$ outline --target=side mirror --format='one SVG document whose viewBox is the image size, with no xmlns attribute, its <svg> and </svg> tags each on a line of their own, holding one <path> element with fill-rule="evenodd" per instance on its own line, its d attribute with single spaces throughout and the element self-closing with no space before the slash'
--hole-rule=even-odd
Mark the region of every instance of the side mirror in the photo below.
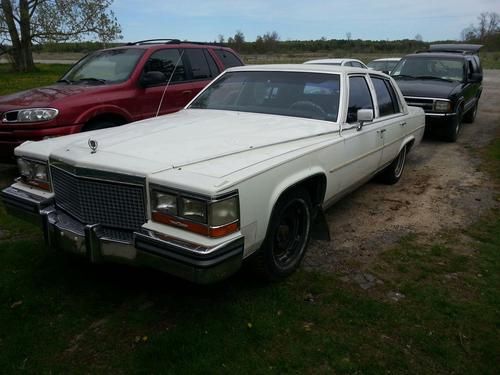
<svg viewBox="0 0 500 375">
<path fill-rule="evenodd" d="M 469 82 L 475 82 L 473 83 L 481 82 L 483 78 L 483 75 L 480 73 L 472 73 L 469 79 Z"/>
<path fill-rule="evenodd" d="M 383 70 L 382 73 L 384 73 L 388 75 L 390 75 L 390 71 L 388 70 Z"/>
<path fill-rule="evenodd" d="M 357 129 L 359 132 L 362 128 L 365 122 L 369 122 L 373 121 L 374 116 L 373 111 L 372 109 L 359 109 L 357 112 L 357 120 L 359 123 Z"/>
<path fill-rule="evenodd" d="M 141 85 L 146 87 L 149 86 L 157 84 L 166 83 L 167 79 L 166 75 L 163 73 L 159 71 L 150 71 L 148 72 L 143 74 L 141 78 Z"/>
</svg>

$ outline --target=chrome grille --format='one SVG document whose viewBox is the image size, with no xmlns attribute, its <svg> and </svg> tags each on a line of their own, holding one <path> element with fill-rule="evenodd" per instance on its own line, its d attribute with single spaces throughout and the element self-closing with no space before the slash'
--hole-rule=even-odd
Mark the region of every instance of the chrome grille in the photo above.
<svg viewBox="0 0 500 375">
<path fill-rule="evenodd" d="M 414 106 L 423 108 L 425 112 L 429 112 L 433 110 L 433 106 L 434 100 L 432 99 L 423 98 L 411 97 L 405 97 L 406 103 L 410 106 Z"/>
<path fill-rule="evenodd" d="M 116 174 L 113 181 L 108 181 L 104 179 L 89 178 L 75 175 L 57 167 L 51 166 L 51 173 L 56 205 L 80 221 L 85 224 L 100 224 L 106 227 L 130 230 L 136 230 L 146 221 L 144 185 L 140 185 L 116 182 Z"/>
</svg>

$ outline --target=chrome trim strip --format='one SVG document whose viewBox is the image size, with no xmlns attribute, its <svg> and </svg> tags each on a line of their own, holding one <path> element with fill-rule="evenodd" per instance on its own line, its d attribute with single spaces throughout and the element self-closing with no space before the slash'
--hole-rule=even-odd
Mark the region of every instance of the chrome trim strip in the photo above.
<svg viewBox="0 0 500 375">
<path fill-rule="evenodd" d="M 451 100 L 444 98 L 425 97 L 420 97 L 408 96 L 404 96 L 405 100 L 408 99 L 425 100 L 430 100 L 437 101 L 435 100 L 451 102 Z"/>
<path fill-rule="evenodd" d="M 146 178 L 132 175 L 105 171 L 85 168 L 73 166 L 64 162 L 50 158 L 49 163 L 50 167 L 53 167 L 70 174 L 75 177 L 78 178 L 110 182 L 120 184 L 134 185 L 145 187 Z"/>
<path fill-rule="evenodd" d="M 435 113 L 425 112 L 425 116 L 434 117 L 447 117 L 456 115 L 456 113 L 455 112 L 451 113 Z"/>
<path fill-rule="evenodd" d="M 214 253 L 223 248 L 229 244 L 243 238 L 243 236 L 239 235 L 236 237 L 229 240 L 223 242 L 213 247 L 209 247 L 172 237 L 171 236 L 147 229 L 142 229 L 134 233 L 134 244 L 136 238 L 145 237 L 151 238 L 164 243 L 171 246 L 179 248 L 185 251 L 194 255 L 209 255 Z"/>
</svg>

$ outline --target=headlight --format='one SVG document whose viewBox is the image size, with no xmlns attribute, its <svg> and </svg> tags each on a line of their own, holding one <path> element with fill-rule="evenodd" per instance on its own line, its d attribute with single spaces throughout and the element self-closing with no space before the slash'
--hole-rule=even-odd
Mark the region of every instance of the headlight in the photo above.
<svg viewBox="0 0 500 375">
<path fill-rule="evenodd" d="M 184 229 L 192 232 L 210 237 L 217 238 L 225 236 L 239 230 L 239 200 L 237 194 L 232 194 L 221 199 L 211 199 L 195 198 L 191 196 L 186 196 L 179 192 L 163 191 L 152 187 L 150 196 L 151 198 L 152 220 L 154 221 Z"/>
<path fill-rule="evenodd" d="M 177 215 L 177 197 L 176 195 L 160 193 L 161 192 L 157 192 L 151 197 L 154 201 L 154 209 L 163 212 L 168 213 L 172 215 Z"/>
<path fill-rule="evenodd" d="M 434 103 L 434 107 L 433 110 L 437 112 L 449 112 L 451 109 L 451 102 L 447 101 L 440 100 L 436 100 Z"/>
<path fill-rule="evenodd" d="M 22 158 L 18 158 L 17 162 L 22 182 L 37 187 L 41 189 L 51 191 L 50 181 L 48 173 L 48 167 L 47 163 Z"/>
<path fill-rule="evenodd" d="M 2 121 L 8 123 L 14 123 L 39 122 L 48 121 L 53 119 L 58 116 L 59 110 L 52 108 L 32 108 L 30 109 L 25 109 L 6 112 L 2 117 Z"/>
<path fill-rule="evenodd" d="M 204 201 L 188 198 L 181 198 L 181 203 L 179 212 L 179 216 L 191 220 L 202 223 L 207 223 L 206 213 L 207 209 L 207 205 L 206 201 Z"/>
</svg>

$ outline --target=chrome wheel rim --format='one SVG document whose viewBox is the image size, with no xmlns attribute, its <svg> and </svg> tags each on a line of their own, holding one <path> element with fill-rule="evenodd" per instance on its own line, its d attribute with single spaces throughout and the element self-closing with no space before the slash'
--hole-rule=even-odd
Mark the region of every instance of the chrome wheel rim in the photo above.
<svg viewBox="0 0 500 375">
<path fill-rule="evenodd" d="M 294 266 L 301 257 L 305 249 L 310 228 L 310 212 L 306 202 L 301 199 L 297 199 L 288 203 L 284 209 L 274 233 L 273 240 L 273 248 L 272 255 L 276 266 L 282 269 L 287 269 Z"/>
</svg>

